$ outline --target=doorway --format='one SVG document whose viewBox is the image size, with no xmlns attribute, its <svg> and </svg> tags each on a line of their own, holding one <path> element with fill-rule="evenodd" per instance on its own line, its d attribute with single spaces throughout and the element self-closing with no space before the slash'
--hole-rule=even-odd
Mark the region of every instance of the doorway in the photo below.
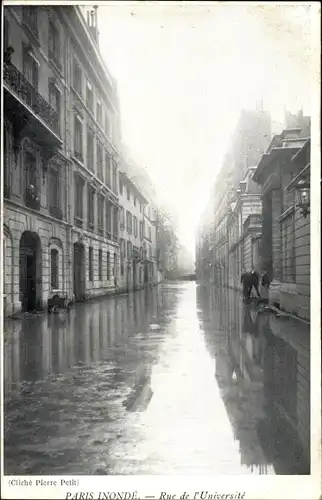
<svg viewBox="0 0 322 500">
<path fill-rule="evenodd" d="M 41 253 L 40 237 L 35 233 L 27 231 L 22 234 L 20 241 L 20 298 L 23 311 L 32 311 L 40 308 L 41 286 L 41 261 L 40 257 Z"/>
<path fill-rule="evenodd" d="M 74 286 L 73 288 L 75 299 L 76 301 L 80 301 L 84 300 L 85 296 L 85 252 L 83 243 L 76 242 L 74 243 L 73 258 L 73 282 Z"/>
</svg>

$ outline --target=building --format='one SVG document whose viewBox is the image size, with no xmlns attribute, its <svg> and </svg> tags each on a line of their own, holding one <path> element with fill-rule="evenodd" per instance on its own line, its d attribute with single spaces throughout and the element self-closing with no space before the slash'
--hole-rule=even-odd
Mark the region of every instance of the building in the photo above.
<svg viewBox="0 0 322 500">
<path fill-rule="evenodd" d="M 143 214 L 143 231 L 144 239 L 143 243 L 144 259 L 144 283 L 151 285 L 155 285 L 161 281 L 161 277 L 159 274 L 157 264 L 157 213 L 155 209 L 154 204 L 150 202 L 144 207 Z"/>
<path fill-rule="evenodd" d="M 4 315 L 21 311 L 44 308 L 51 290 L 60 289 L 79 300 L 113 291 L 117 285 L 119 273 L 118 216 L 118 145 L 120 141 L 118 96 L 115 83 L 104 63 L 99 51 L 96 9 L 86 20 L 78 6 L 26 6 L 17 5 L 4 7 L 4 218 L 4 253 L 6 268 L 4 279 Z"/>
<path fill-rule="evenodd" d="M 245 248 L 247 254 L 250 239 L 260 232 L 258 213 L 259 195 L 258 189 L 251 182 L 251 175 L 268 145 L 271 137 L 271 118 L 269 113 L 263 110 L 262 103 L 254 110 L 242 110 L 221 167 L 215 181 L 208 209 L 212 219 L 212 229 L 209 235 L 199 227 L 198 241 L 196 251 L 196 269 L 201 269 L 200 257 L 201 253 L 200 249 L 204 247 L 202 259 L 208 261 L 207 265 L 203 267 L 203 273 L 207 280 L 215 282 L 219 286 L 237 286 L 238 276 L 243 266 L 255 261 L 243 254 Z M 204 239 L 208 240 L 208 250 L 200 243 Z M 253 215 L 243 227 L 247 217 L 246 213 Z M 259 242 L 255 242 L 253 248 L 259 247 Z M 212 268 L 212 272 L 206 271 L 207 267 Z M 248 193 L 244 192 L 247 185 Z M 234 268 L 229 270 L 229 264 Z"/>
<path fill-rule="evenodd" d="M 121 207 L 120 212 L 120 271 L 119 286 L 121 291 L 129 291 L 138 289 L 144 287 L 144 207 L 148 204 L 148 200 L 143 196 L 134 183 L 125 172 L 121 171 L 119 182 L 119 199 Z"/>
<path fill-rule="evenodd" d="M 274 137 L 267 151 L 263 156 L 254 175 L 254 180 L 260 184 L 262 190 L 263 210 L 263 223 L 261 253 L 262 262 L 270 274 L 272 281 L 270 288 L 270 300 L 282 308 L 305 319 L 310 319 L 310 221 L 306 214 L 310 204 L 298 205 L 296 199 L 296 190 L 301 189 L 301 182 L 305 184 L 303 194 L 309 200 L 310 157 L 310 141 L 307 136 L 308 128 L 285 129 L 281 134 Z"/>
<path fill-rule="evenodd" d="M 262 210 L 260 189 L 258 185 L 252 180 L 252 176 L 257 167 L 249 167 L 244 180 L 240 182 L 237 190 L 231 194 L 234 200 L 230 205 L 230 209 L 227 220 L 229 261 L 228 265 L 229 271 L 228 283 L 230 287 L 237 288 L 241 287 L 240 281 L 241 275 L 244 269 L 249 271 L 253 268 L 258 269 L 260 265 L 259 260 L 259 249 L 261 234 L 261 214 Z"/>
</svg>

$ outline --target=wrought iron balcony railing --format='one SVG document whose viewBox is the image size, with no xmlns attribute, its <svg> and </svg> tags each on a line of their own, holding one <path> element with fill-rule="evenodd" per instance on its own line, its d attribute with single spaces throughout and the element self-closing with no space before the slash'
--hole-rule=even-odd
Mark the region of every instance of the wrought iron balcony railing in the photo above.
<svg viewBox="0 0 322 500">
<path fill-rule="evenodd" d="M 59 135 L 59 118 L 58 114 L 47 102 L 34 88 L 17 68 L 13 64 L 9 63 L 10 64 L 4 64 L 4 69 L 3 74 L 4 78 L 4 82 L 8 84 L 11 88 L 34 112 L 38 116 L 57 134 Z"/>
</svg>

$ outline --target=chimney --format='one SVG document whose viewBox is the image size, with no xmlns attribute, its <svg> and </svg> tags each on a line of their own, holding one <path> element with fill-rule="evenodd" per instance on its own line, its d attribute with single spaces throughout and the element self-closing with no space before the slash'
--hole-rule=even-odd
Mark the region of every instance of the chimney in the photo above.
<svg viewBox="0 0 322 500">
<path fill-rule="evenodd" d="M 97 10 L 98 6 L 94 6 L 91 10 L 87 12 L 87 21 L 89 29 L 97 45 L 98 45 L 99 40 L 98 23 Z"/>
</svg>

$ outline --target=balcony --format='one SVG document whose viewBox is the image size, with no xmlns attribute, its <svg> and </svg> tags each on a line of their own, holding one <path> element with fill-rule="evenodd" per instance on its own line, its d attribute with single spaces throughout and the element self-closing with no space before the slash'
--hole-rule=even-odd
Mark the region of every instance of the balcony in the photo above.
<svg viewBox="0 0 322 500">
<path fill-rule="evenodd" d="M 262 215 L 260 214 L 252 214 L 247 217 L 247 218 L 244 223 L 244 232 L 249 231 L 261 231 L 262 227 Z"/>
<path fill-rule="evenodd" d="M 5 95 L 4 97 L 5 111 L 13 120 L 16 130 L 25 128 L 28 124 L 33 133 L 37 136 L 37 140 L 45 146 L 59 146 L 63 143 L 59 137 L 59 115 L 39 93 L 35 89 L 15 66 L 10 63 L 4 64 L 3 75 Z"/>
<path fill-rule="evenodd" d="M 40 200 L 38 190 L 32 185 L 31 185 L 26 189 L 25 194 L 25 200 L 26 206 L 35 210 L 40 210 Z"/>
<path fill-rule="evenodd" d="M 55 217 L 57 219 L 62 220 L 62 210 L 57 206 L 50 206 L 49 208 L 49 212 L 51 216 Z"/>
</svg>

